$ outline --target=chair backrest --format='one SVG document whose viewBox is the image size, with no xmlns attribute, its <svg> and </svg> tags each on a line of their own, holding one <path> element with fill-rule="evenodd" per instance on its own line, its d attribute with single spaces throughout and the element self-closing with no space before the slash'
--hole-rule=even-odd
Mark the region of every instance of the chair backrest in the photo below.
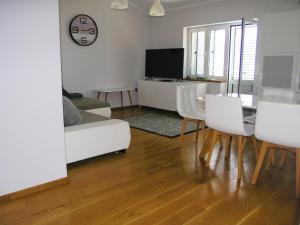
<svg viewBox="0 0 300 225">
<path fill-rule="evenodd" d="M 201 107 L 200 103 L 197 99 L 197 97 L 201 97 L 197 94 L 200 93 L 206 94 L 206 90 L 207 84 L 203 83 L 205 84 L 191 84 L 179 86 L 177 86 L 177 110 L 180 115 L 184 117 L 188 116 L 188 115 L 197 113 L 201 112 Z M 202 90 L 200 89 L 203 88 Z M 204 115 L 204 110 L 203 113 Z"/>
<path fill-rule="evenodd" d="M 256 121 L 255 136 L 260 140 L 283 146 L 296 148 L 300 148 L 300 105 L 288 104 L 274 102 L 260 101 L 258 105 L 257 112 Z"/>
<path fill-rule="evenodd" d="M 205 98 L 205 97 L 207 93 L 207 83 L 198 83 L 196 84 L 197 88 L 196 86 L 197 90 L 197 97 L 201 97 Z"/>
<path fill-rule="evenodd" d="M 242 103 L 240 98 L 231 97 L 225 96 L 210 95 L 206 95 L 205 106 L 205 114 L 206 116 L 205 121 L 208 127 L 220 131 L 227 133 L 238 135 L 244 135 L 245 132 L 243 118 Z"/>
</svg>

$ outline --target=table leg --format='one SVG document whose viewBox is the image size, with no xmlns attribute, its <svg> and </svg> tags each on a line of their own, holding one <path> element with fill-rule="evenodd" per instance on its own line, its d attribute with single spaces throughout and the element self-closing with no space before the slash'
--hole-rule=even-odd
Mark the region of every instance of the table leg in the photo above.
<svg viewBox="0 0 300 225">
<path fill-rule="evenodd" d="M 120 91 L 121 101 L 122 109 L 123 107 L 123 100 L 122 91 Z"/>
<path fill-rule="evenodd" d="M 130 101 L 131 107 L 133 107 L 131 96 L 129 89 L 127 92 L 128 92 L 129 99 Z"/>
<path fill-rule="evenodd" d="M 97 98 L 97 100 L 99 100 L 101 93 L 102 92 L 98 91 Z"/>
<path fill-rule="evenodd" d="M 108 92 L 106 92 L 105 95 L 105 102 L 107 102 Z"/>
</svg>

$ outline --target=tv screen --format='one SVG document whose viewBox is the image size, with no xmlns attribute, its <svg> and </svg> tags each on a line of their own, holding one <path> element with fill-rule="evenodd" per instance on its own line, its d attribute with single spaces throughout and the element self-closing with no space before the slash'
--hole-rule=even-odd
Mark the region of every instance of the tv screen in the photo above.
<svg viewBox="0 0 300 225">
<path fill-rule="evenodd" d="M 146 64 L 145 75 L 146 77 L 167 78 L 182 79 L 183 75 L 184 48 L 175 48 L 173 49 L 152 49 L 146 50 Z"/>
</svg>

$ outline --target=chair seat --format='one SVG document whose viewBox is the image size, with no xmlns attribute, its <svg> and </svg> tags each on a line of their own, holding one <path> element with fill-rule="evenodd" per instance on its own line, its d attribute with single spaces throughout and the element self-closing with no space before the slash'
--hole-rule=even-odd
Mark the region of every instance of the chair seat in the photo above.
<svg viewBox="0 0 300 225">
<path fill-rule="evenodd" d="M 255 131 L 255 125 L 246 123 L 244 123 L 245 132 L 244 136 L 248 136 L 247 137 L 254 135 Z"/>
</svg>

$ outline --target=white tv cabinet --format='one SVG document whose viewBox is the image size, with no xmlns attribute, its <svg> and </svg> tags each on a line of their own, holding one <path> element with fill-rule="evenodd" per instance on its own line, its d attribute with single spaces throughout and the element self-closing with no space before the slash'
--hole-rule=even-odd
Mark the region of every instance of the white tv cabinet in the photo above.
<svg viewBox="0 0 300 225">
<path fill-rule="evenodd" d="M 171 82 L 166 82 L 150 80 L 140 80 L 138 84 L 138 97 L 140 106 L 144 106 L 167 110 L 173 111 L 177 111 L 176 106 L 176 90 L 177 86 L 181 86 L 187 84 L 204 82 L 206 81 L 193 81 Z M 213 82 L 209 81 L 207 86 L 207 93 L 212 94 L 226 94 L 227 82 Z"/>
</svg>

